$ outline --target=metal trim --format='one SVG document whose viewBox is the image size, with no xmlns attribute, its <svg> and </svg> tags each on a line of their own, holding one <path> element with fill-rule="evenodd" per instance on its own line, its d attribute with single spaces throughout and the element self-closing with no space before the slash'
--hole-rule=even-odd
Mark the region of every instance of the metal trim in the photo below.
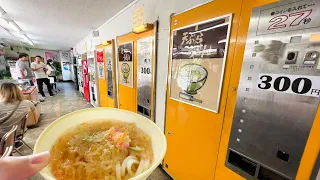
<svg viewBox="0 0 320 180">
<path fill-rule="evenodd" d="M 231 32 L 231 28 L 233 20 L 233 13 L 229 13 L 231 14 L 224 15 L 195 23 L 190 25 L 185 26 L 175 29 L 172 30 L 172 34 L 176 31 L 179 30 L 205 23 L 213 21 L 217 19 L 221 19 L 226 17 L 230 17 L 228 25 L 228 30 L 227 37 L 226 39 L 228 43 L 226 43 L 225 50 L 225 54 L 223 59 L 223 63 L 220 81 L 219 87 L 220 87 L 218 94 L 217 104 L 217 108 L 216 111 L 189 103 L 184 101 L 179 100 L 171 97 L 171 73 L 170 74 L 170 86 L 169 90 L 170 90 L 169 94 L 169 98 L 176 101 L 183 103 L 202 109 L 212 112 L 217 113 L 219 113 L 219 109 L 221 98 L 221 94 L 224 77 L 226 63 L 229 50 L 230 36 Z M 171 41 L 171 43 L 169 47 L 170 48 L 169 55 L 170 53 L 170 57 L 169 61 L 171 61 L 169 71 L 171 72 L 171 68 L 173 60 L 172 57 L 171 49 L 171 45 L 173 45 L 173 36 L 174 35 L 170 35 Z"/>
<path fill-rule="evenodd" d="M 171 26 L 172 22 L 172 18 L 174 15 L 175 14 L 171 14 L 169 18 L 169 40 L 168 53 L 169 51 L 168 56 L 168 70 L 167 81 L 165 97 L 165 110 L 164 115 L 165 113 L 164 124 L 164 133 L 163 131 L 164 135 L 166 131 L 166 115 L 167 109 L 168 93 L 169 95 L 168 90 L 170 90 L 169 86 L 171 86 L 171 71 L 170 73 L 171 67 L 171 60 L 170 62 L 171 56 L 171 40 L 170 42 L 171 36 L 171 30 L 172 30 Z"/>
<path fill-rule="evenodd" d="M 116 62 L 115 60 L 116 69 L 115 67 L 116 71 L 116 81 L 117 93 L 116 91 L 117 97 L 117 106 L 120 110 L 120 101 L 119 86 L 119 79 L 118 75 L 119 77 L 118 68 L 118 61 L 119 59 L 117 51 L 115 55 L 115 58 Z M 118 40 L 119 36 L 116 36 L 114 43 L 115 50 L 119 49 L 118 48 Z"/>
<path fill-rule="evenodd" d="M 108 81 L 109 83 L 108 74 L 108 65 L 107 54 L 106 49 L 109 48 L 111 49 L 112 57 L 112 68 L 115 68 L 114 67 L 114 62 L 113 64 L 114 59 L 114 55 L 113 52 L 114 54 L 113 44 L 109 44 L 111 45 L 104 46 L 104 50 L 106 59 L 105 63 L 106 69 L 105 73 L 106 77 L 105 77 L 107 82 L 106 87 L 107 85 L 107 97 L 112 98 L 110 99 L 114 100 L 114 86 L 113 89 L 113 97 L 108 94 L 109 90 L 109 88 Z M 112 78 L 112 82 L 114 85 L 113 78 L 113 77 Z M 113 69 L 112 69 L 112 73 L 113 73 Z M 112 76 L 115 76 L 113 74 L 112 74 Z"/>
<path fill-rule="evenodd" d="M 115 53 L 115 44 L 116 40 L 112 38 L 111 43 L 113 55 L 113 70 L 112 68 L 113 76 L 113 87 L 114 85 L 113 92 L 113 96 L 114 106 L 116 109 L 118 102 L 118 98 L 117 94 L 118 90 L 117 83 L 117 67 L 116 63 L 117 61 L 117 57 Z"/>
<path fill-rule="evenodd" d="M 157 67 L 158 60 L 157 62 L 158 50 L 158 21 L 157 19 L 154 23 L 154 47 L 153 51 L 154 55 L 154 60 L 152 64 L 153 68 L 153 79 L 152 77 L 153 85 L 153 97 L 152 112 L 151 116 L 154 123 L 156 123 L 156 99 L 157 77 Z"/>
<path fill-rule="evenodd" d="M 171 78 L 170 79 L 169 76 L 169 72 L 171 68 L 169 67 L 171 66 L 170 63 L 170 59 L 171 57 L 170 52 L 171 46 L 170 48 L 171 43 L 170 45 L 170 40 L 169 38 L 169 43 L 168 50 L 169 50 L 168 57 L 168 69 L 167 73 L 168 73 L 167 77 L 166 86 L 165 100 L 164 117 L 164 121 L 163 128 L 164 126 L 163 133 L 165 136 L 166 132 L 166 123 L 167 119 L 166 117 L 167 107 L 168 95 L 168 91 L 169 81 L 171 81 Z M 169 18 L 169 37 L 170 39 L 171 37 L 171 28 L 172 30 L 171 26 L 173 14 L 171 14 Z M 164 162 L 164 158 L 162 161 L 162 165 L 161 166 L 164 171 L 171 177 L 173 177 L 165 170 L 164 170 L 163 166 Z M 170 72 L 170 77 L 171 77 L 171 73 Z"/>
</svg>

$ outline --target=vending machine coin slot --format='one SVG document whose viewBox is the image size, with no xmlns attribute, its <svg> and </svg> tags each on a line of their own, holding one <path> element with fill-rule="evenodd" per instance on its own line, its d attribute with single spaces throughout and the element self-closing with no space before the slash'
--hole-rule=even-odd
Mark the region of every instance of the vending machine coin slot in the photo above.
<svg viewBox="0 0 320 180">
<path fill-rule="evenodd" d="M 285 64 L 296 64 L 297 57 L 298 55 L 298 51 L 293 51 L 295 52 L 288 52 L 286 62 L 285 60 Z"/>
</svg>

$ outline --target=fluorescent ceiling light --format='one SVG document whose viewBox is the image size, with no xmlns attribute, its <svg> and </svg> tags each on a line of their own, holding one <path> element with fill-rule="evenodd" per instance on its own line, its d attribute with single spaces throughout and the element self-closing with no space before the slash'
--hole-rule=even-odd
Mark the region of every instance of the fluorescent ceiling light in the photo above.
<svg viewBox="0 0 320 180">
<path fill-rule="evenodd" d="M 34 46 L 34 44 L 30 38 L 25 34 L 24 33 L 23 37 L 30 45 Z"/>
<path fill-rule="evenodd" d="M 0 5 L 0 18 L 4 16 L 6 13 L 2 7 Z"/>
<path fill-rule="evenodd" d="M 18 33 L 22 32 L 21 31 L 20 27 L 13 21 L 9 21 L 9 26 L 13 29 Z"/>
<path fill-rule="evenodd" d="M 5 24 L 9 24 L 9 21 L 5 19 L 1 18 L 0 19 L 0 20 L 4 22 Z"/>
</svg>

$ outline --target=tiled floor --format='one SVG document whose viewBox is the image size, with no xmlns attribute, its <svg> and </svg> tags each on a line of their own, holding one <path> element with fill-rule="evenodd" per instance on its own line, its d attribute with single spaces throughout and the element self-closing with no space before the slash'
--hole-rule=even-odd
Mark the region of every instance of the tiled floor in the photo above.
<svg viewBox="0 0 320 180">
<path fill-rule="evenodd" d="M 25 142 L 29 144 L 32 148 L 34 145 L 36 140 L 43 130 L 51 123 L 61 116 L 69 113 L 74 111 L 86 108 L 92 108 L 89 102 L 84 101 L 79 92 L 75 90 L 73 84 L 69 83 L 61 83 L 57 85 L 60 90 L 59 94 L 53 97 L 48 97 L 45 101 L 41 103 L 42 113 L 41 118 L 41 122 L 39 122 L 39 127 L 33 129 L 29 129 L 26 134 L 24 138 Z M 172 179 L 165 174 L 159 167 L 153 173 L 147 180 L 169 180 Z M 28 179 L 32 180 L 41 180 L 45 179 L 39 174 L 38 174 Z M 33 153 L 26 147 L 23 147 L 21 150 L 25 155 Z"/>
</svg>

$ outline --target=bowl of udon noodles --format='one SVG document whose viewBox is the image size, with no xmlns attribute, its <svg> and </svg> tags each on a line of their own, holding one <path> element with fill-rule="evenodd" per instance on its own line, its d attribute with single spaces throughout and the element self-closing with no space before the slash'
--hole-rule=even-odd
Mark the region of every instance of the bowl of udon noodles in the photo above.
<svg viewBox="0 0 320 180">
<path fill-rule="evenodd" d="M 144 180 L 155 170 L 162 161 L 166 152 L 167 146 L 166 139 L 163 133 L 155 123 L 148 119 L 138 114 L 123 110 L 111 108 L 93 108 L 76 111 L 61 117 L 48 126 L 41 134 L 37 140 L 34 149 L 34 153 L 38 153 L 50 150 L 51 158 L 49 165 L 39 172 L 47 180 L 59 179 L 78 180 L 84 179 L 88 180 L 93 179 L 124 180 L 130 179 L 135 180 Z"/>
</svg>

